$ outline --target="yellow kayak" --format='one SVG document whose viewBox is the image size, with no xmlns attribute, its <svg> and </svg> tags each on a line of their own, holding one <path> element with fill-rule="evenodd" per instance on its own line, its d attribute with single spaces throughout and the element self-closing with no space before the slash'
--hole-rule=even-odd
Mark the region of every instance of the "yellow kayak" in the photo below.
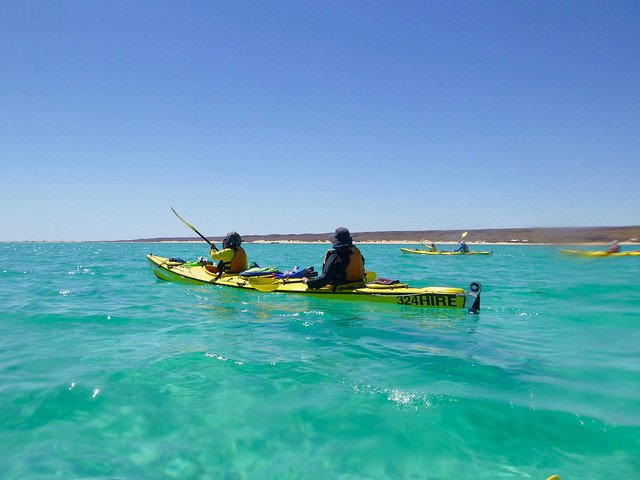
<svg viewBox="0 0 640 480">
<path fill-rule="evenodd" d="M 461 252 L 445 251 L 433 251 L 420 249 L 400 248 L 403 253 L 419 254 L 424 255 L 492 255 L 492 251 L 485 251 L 481 252 L 477 251 L 472 251 L 465 253 Z"/>
<path fill-rule="evenodd" d="M 468 292 L 461 288 L 439 287 L 428 287 L 414 288 L 405 283 L 397 283 L 389 285 L 375 282 L 375 272 L 367 272 L 366 281 L 334 286 L 327 286 L 320 289 L 310 289 L 299 279 L 277 279 L 272 276 L 247 277 L 236 274 L 224 274 L 218 278 L 218 273 L 212 272 L 211 264 L 199 262 L 185 262 L 149 254 L 147 257 L 153 272 L 159 279 L 189 284 L 209 284 L 255 291 L 298 294 L 334 299 L 359 300 L 427 308 L 450 308 L 465 309 L 470 313 L 477 313 L 480 303 L 481 284 L 477 282 L 471 283 Z"/>
<path fill-rule="evenodd" d="M 640 251 L 632 251 L 611 253 L 604 251 L 590 251 L 568 250 L 560 250 L 565 255 L 573 256 L 592 257 L 606 257 L 629 256 L 640 256 Z"/>
</svg>

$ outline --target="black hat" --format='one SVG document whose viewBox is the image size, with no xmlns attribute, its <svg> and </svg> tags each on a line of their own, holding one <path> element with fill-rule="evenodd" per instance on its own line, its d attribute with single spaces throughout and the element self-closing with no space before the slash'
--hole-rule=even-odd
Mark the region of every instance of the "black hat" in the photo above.
<svg viewBox="0 0 640 480">
<path fill-rule="evenodd" d="M 348 229 L 343 227 L 338 227 L 335 231 L 329 238 L 329 239 L 334 247 L 335 248 L 352 245 L 352 238 Z"/>
</svg>

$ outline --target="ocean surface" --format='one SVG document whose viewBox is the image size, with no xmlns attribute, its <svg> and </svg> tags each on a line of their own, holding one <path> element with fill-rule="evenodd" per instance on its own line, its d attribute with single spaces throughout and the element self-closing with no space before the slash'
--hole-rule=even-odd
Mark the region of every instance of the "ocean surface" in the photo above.
<svg viewBox="0 0 640 480">
<path fill-rule="evenodd" d="M 493 256 L 424 256 L 401 254 L 400 245 L 360 245 L 368 267 L 381 277 L 406 281 L 413 286 L 467 287 L 472 280 L 483 283 L 480 313 L 334 300 L 163 282 L 154 276 L 145 257 L 148 253 L 191 260 L 209 254 L 206 243 L 0 243 L 0 478 L 4 480 L 81 479 L 206 479 L 227 480 L 288 479 L 528 479 L 543 480 L 556 473 L 564 480 L 640 479 L 640 257 L 569 258 L 552 246 L 484 246 Z M 318 271 L 327 245 L 245 244 L 250 261 L 283 270 L 314 265 Z"/>
</svg>

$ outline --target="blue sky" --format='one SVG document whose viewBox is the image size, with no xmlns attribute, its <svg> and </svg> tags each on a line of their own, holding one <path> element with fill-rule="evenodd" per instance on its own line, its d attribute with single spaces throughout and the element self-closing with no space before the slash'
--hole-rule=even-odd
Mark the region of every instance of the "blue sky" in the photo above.
<svg viewBox="0 0 640 480">
<path fill-rule="evenodd" d="M 330 1 L 48 1 L 14 0 L 0 5 L 0 157 L 4 182 L 0 195 L 0 241 L 110 240 L 192 235 L 191 231 L 172 214 L 170 205 L 204 234 L 216 237 L 234 229 L 243 234 L 328 232 L 341 225 L 355 231 L 640 225 L 640 1 Z"/>
</svg>

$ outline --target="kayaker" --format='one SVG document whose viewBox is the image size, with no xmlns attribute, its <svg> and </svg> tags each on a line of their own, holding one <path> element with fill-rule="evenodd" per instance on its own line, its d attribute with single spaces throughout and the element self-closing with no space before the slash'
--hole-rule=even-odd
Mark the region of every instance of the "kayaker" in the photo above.
<svg viewBox="0 0 640 480">
<path fill-rule="evenodd" d="M 452 251 L 455 252 L 468 253 L 469 251 L 469 249 L 465 241 L 461 241 L 459 247 Z"/>
<path fill-rule="evenodd" d="M 338 227 L 329 239 L 334 247 L 326 253 L 322 269 L 322 275 L 312 279 L 303 276 L 302 281 L 311 289 L 319 289 L 329 284 L 336 285 L 364 280 L 363 279 L 365 274 L 364 266 L 365 260 L 357 247 L 353 245 L 352 238 L 348 229 L 343 227 Z"/>
<path fill-rule="evenodd" d="M 621 249 L 618 241 L 616 240 L 614 240 L 611 246 L 608 248 L 607 253 L 619 253 Z"/>
<path fill-rule="evenodd" d="M 437 252 L 437 249 L 434 243 L 431 243 L 430 247 L 429 247 L 431 252 Z"/>
<path fill-rule="evenodd" d="M 218 261 L 216 269 L 219 273 L 238 273 L 248 269 L 248 262 L 246 253 L 241 246 L 242 242 L 241 236 L 236 232 L 233 231 L 228 233 L 222 242 L 223 249 L 218 251 L 212 247 L 210 251 L 210 255 L 213 260 Z"/>
</svg>

